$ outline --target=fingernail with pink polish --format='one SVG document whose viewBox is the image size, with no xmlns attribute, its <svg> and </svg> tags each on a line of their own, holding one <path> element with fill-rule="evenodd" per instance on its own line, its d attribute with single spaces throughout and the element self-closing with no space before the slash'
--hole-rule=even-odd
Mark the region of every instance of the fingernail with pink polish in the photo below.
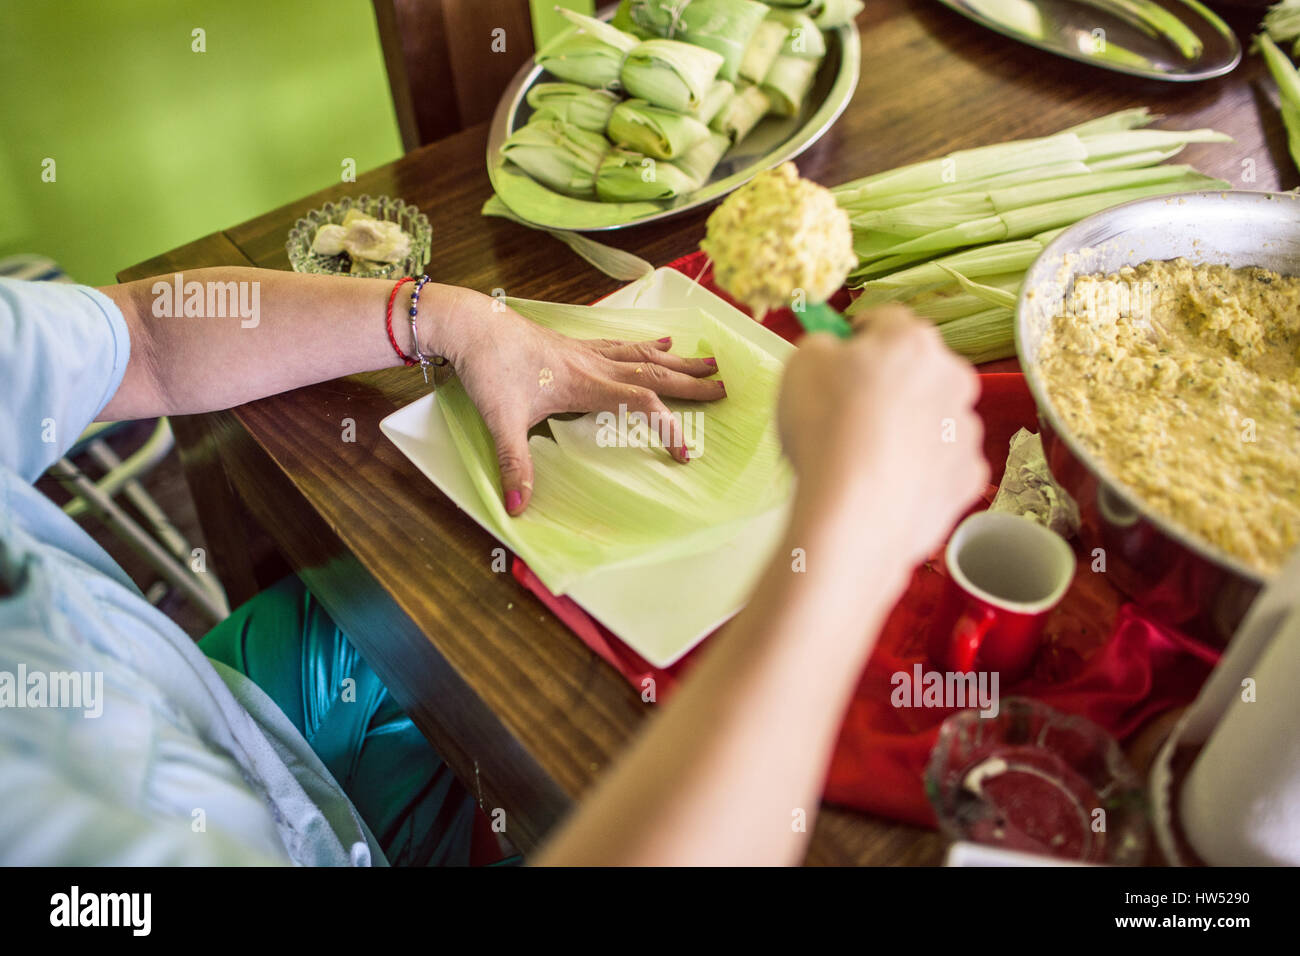
<svg viewBox="0 0 1300 956">
<path fill-rule="evenodd" d="M 684 445 L 679 449 L 682 462 L 690 461 L 690 455 L 688 449 Z"/>
<path fill-rule="evenodd" d="M 720 388 L 723 396 L 726 396 L 727 394 L 726 388 L 724 382 L 720 380 L 717 380 L 717 384 Z"/>
<path fill-rule="evenodd" d="M 671 344 L 671 337 L 666 336 L 661 338 L 656 341 L 661 344 Z"/>
<path fill-rule="evenodd" d="M 717 362 L 716 358 L 709 357 L 704 359 L 703 360 L 705 364 L 717 368 Z"/>
<path fill-rule="evenodd" d="M 522 496 L 520 491 L 512 489 L 506 493 L 505 503 L 506 502 L 506 510 L 512 514 L 518 510 L 522 502 Z"/>
</svg>

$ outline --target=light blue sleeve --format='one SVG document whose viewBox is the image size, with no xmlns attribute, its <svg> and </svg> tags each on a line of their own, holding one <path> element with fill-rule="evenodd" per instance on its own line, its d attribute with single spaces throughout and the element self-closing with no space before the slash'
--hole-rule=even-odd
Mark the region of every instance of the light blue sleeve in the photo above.
<svg viewBox="0 0 1300 956">
<path fill-rule="evenodd" d="M 111 300 L 94 289 L 84 286 L 0 278 L 0 467 L 10 468 L 30 484 L 74 444 L 85 427 L 92 422 L 116 391 L 126 370 L 130 352 L 129 333 L 121 312 Z"/>
</svg>

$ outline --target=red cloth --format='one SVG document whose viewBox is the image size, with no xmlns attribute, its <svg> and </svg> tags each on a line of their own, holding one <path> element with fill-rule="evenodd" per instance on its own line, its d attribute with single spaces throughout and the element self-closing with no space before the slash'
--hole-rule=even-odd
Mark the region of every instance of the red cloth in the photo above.
<svg viewBox="0 0 1300 956">
<path fill-rule="evenodd" d="M 1092 572 L 1089 555 L 1081 555 L 1074 583 L 1048 623 L 1042 646 L 1028 675 L 1000 690 L 1000 696 L 1022 695 L 1036 698 L 1059 710 L 1084 715 L 1123 740 L 1156 714 L 1192 701 L 1219 654 L 1149 619 L 1111 587 L 1105 575 Z M 824 795 L 829 801 L 913 823 L 932 826 L 935 822 L 922 785 L 924 769 L 940 723 L 953 711 L 933 708 L 895 708 L 890 701 L 892 675 L 920 663 L 928 671 L 925 654 L 929 627 L 946 582 L 939 554 L 915 570 L 907 591 L 887 620 L 849 706 L 831 762 Z M 515 559 L 512 573 L 593 650 L 640 690 L 652 677 L 659 702 L 670 696 L 700 649 L 666 670 L 654 668 L 568 598 L 552 595 L 521 560 Z M 983 366 L 977 410 L 985 424 L 984 453 L 996 477 L 1004 470 L 1010 437 L 1022 427 L 1038 431 L 1035 405 L 1014 360 Z M 789 309 L 769 315 L 763 324 L 795 342 L 802 331 Z M 698 276 L 706 260 L 697 252 L 670 265 L 692 277 Z M 842 310 L 849 298 L 843 289 L 831 303 Z M 701 284 L 730 301 L 711 284 L 711 273 L 706 271 Z M 996 489 L 990 485 L 984 498 L 990 502 Z"/>
</svg>

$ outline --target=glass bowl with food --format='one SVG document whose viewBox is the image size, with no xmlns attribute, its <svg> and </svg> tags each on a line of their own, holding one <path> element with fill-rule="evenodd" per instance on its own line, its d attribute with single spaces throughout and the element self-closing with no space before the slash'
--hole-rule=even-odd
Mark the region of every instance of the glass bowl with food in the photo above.
<svg viewBox="0 0 1300 956">
<path fill-rule="evenodd" d="M 416 207 L 396 198 L 364 195 L 345 198 L 311 211 L 297 221 L 287 237 L 286 248 L 291 266 L 296 272 L 378 278 L 417 275 L 422 272 L 430 258 L 431 228 L 427 217 Z"/>
<path fill-rule="evenodd" d="M 1003 698 L 995 715 L 986 716 L 978 710 L 961 710 L 943 722 L 925 772 L 925 788 L 940 826 L 948 837 L 1068 861 L 1098 864 L 1140 864 L 1145 858 L 1148 840 L 1144 790 L 1140 779 L 1115 740 L 1104 730 L 1085 718 L 1059 712 L 1029 697 Z"/>
</svg>

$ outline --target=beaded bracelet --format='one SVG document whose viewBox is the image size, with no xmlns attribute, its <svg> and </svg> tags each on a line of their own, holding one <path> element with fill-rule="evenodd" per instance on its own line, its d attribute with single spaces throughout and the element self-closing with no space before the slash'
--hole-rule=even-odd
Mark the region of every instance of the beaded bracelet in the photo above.
<svg viewBox="0 0 1300 956">
<path fill-rule="evenodd" d="M 426 383 L 428 383 L 428 366 L 442 367 L 449 363 L 445 357 L 436 355 L 431 358 L 423 353 L 420 347 L 417 321 L 419 296 L 423 288 L 431 279 L 426 273 L 417 280 L 409 276 L 403 278 L 396 283 L 390 296 L 386 319 L 386 329 L 390 342 L 397 354 L 408 367 L 419 364 Z M 407 282 L 415 282 L 409 313 L 412 336 L 412 350 L 416 353 L 414 357 L 408 355 L 398 346 L 392 328 L 392 310 L 399 289 Z"/>
</svg>

